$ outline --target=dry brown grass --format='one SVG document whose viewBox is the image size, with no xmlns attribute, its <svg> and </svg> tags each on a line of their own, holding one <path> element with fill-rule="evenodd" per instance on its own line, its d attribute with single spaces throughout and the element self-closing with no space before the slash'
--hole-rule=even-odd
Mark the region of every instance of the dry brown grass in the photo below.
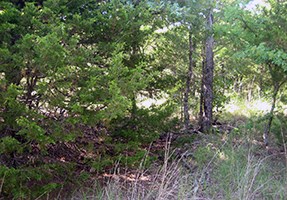
<svg viewBox="0 0 287 200">
<path fill-rule="evenodd" d="M 225 136 L 225 141 L 223 142 L 220 136 L 216 142 L 214 136 L 211 140 L 202 140 L 198 149 L 202 148 L 206 148 L 206 153 L 210 154 L 208 160 L 204 159 L 197 155 L 206 155 L 195 151 L 191 153 L 185 152 L 176 156 L 176 149 L 171 148 L 170 140 L 167 140 L 165 148 L 164 161 L 159 165 L 154 165 L 148 170 L 144 170 L 140 167 L 134 174 L 126 173 L 120 173 L 120 169 L 114 170 L 114 173 L 110 175 L 109 180 L 104 187 L 95 186 L 87 192 L 75 192 L 71 199 L 76 200 L 80 199 L 127 200 L 174 200 L 178 199 L 187 200 L 192 199 L 197 200 L 202 199 L 236 199 L 240 200 L 271 199 L 284 199 L 287 193 L 286 160 L 282 161 L 282 157 L 286 159 L 287 154 L 285 145 L 285 153 L 277 152 L 271 155 L 253 144 L 249 144 L 250 140 L 240 137 L 240 141 L 234 145 L 235 138 L 231 136 Z M 193 157 L 187 157 L 188 154 L 193 154 Z M 196 161 L 193 160 L 196 156 Z"/>
</svg>

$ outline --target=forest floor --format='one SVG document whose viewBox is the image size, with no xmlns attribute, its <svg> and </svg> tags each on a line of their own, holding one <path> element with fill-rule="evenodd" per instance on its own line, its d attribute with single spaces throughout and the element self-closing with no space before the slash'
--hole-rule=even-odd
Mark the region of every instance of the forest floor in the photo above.
<svg viewBox="0 0 287 200">
<path fill-rule="evenodd" d="M 264 120 L 259 117 L 254 117 L 254 113 L 250 113 L 242 108 L 238 108 L 236 113 L 224 113 L 213 125 L 213 134 L 202 134 L 195 125 L 187 133 L 181 130 L 163 133 L 154 141 L 149 144 L 134 146 L 118 139 L 107 142 L 107 138 L 111 138 L 107 129 L 101 126 L 94 127 L 82 126 L 76 127 L 84 133 L 73 142 L 61 142 L 48 146 L 46 154 L 40 154 L 36 145 L 32 151 L 34 154 L 15 159 L 32 165 L 37 170 L 43 170 L 53 178 L 48 184 L 42 180 L 29 182 L 31 189 L 40 184 L 47 185 L 44 191 L 39 193 L 37 200 L 44 199 L 71 199 L 76 200 L 85 199 L 90 200 L 94 199 L 113 200 L 137 200 L 200 199 L 204 200 L 211 199 L 217 200 L 232 199 L 243 199 L 247 200 L 264 199 L 274 199 L 285 200 L 287 192 L 287 148 L 284 142 L 279 145 L 274 134 L 270 134 L 270 143 L 267 149 L 264 144 L 262 137 Z M 283 131 L 282 124 L 274 123 L 276 130 Z M 37 168 L 37 163 L 44 163 L 47 167 Z M 5 178 L 0 185 L 1 191 Z M 116 157 L 120 153 L 123 157 Z M 137 156 L 139 151 L 143 154 Z"/>
<path fill-rule="evenodd" d="M 71 188 L 62 188 L 55 194 L 51 194 L 49 198 L 58 199 L 66 198 L 69 199 L 146 199 L 247 199 L 285 199 L 287 192 L 287 157 L 286 146 L 279 146 L 275 143 L 271 143 L 268 148 L 265 147 L 260 134 L 253 130 L 235 127 L 236 126 L 241 126 L 237 123 L 245 124 L 244 119 L 238 119 L 229 123 L 213 125 L 216 133 L 208 135 L 203 134 L 195 130 L 190 130 L 190 134 L 178 133 L 168 133 L 164 134 L 157 140 L 149 145 L 141 146 L 148 151 L 138 167 L 123 166 L 118 163 L 114 163 L 113 167 L 107 167 L 104 173 L 99 173 L 94 169 L 84 163 L 84 158 L 96 156 L 80 149 L 79 144 L 94 141 L 93 145 L 98 148 L 105 148 L 107 152 L 112 152 L 111 147 L 99 143 L 100 139 L 93 134 L 91 129 L 86 129 L 84 137 L 80 139 L 77 144 L 64 144 L 54 147 L 53 151 L 56 159 L 62 162 L 76 161 L 78 164 L 78 173 L 85 171 L 95 174 L 88 179 L 87 184 Z M 154 158 L 148 167 L 143 165 L 148 157 Z M 134 152 L 126 152 L 127 157 Z"/>
</svg>

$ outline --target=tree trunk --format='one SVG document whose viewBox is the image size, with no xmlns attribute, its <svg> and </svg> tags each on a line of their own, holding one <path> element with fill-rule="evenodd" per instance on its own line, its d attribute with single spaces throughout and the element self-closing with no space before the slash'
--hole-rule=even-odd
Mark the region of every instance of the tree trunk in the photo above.
<svg viewBox="0 0 287 200">
<path fill-rule="evenodd" d="M 209 132 L 211 131 L 213 116 L 212 117 L 213 103 L 213 73 L 214 69 L 213 52 L 213 46 L 214 42 L 213 33 L 212 28 L 213 30 L 213 17 L 212 10 L 211 8 L 207 16 L 207 31 L 208 33 L 206 41 L 205 50 L 206 58 L 205 65 L 203 73 L 203 85 L 204 105 L 204 114 L 202 123 L 201 128 L 203 132 Z"/>
<path fill-rule="evenodd" d="M 273 84 L 273 88 L 272 103 L 270 111 L 268 115 L 268 120 L 266 125 L 265 128 L 263 136 L 265 146 L 267 147 L 269 143 L 269 139 L 268 138 L 270 131 L 274 115 L 274 110 L 276 105 L 277 97 L 279 91 L 282 85 L 283 85 L 286 83 L 287 79 L 281 76 L 280 72 L 278 73 L 277 69 L 272 68 L 272 64 L 268 64 L 269 71 L 272 79 Z"/>
<path fill-rule="evenodd" d="M 205 57 L 204 53 L 203 53 L 202 58 L 202 74 L 201 81 L 200 98 L 200 104 L 199 119 L 200 131 L 204 131 L 202 130 L 203 120 L 204 104 L 204 88 L 203 90 L 204 86 L 203 83 L 204 79 L 205 63 Z M 205 51 L 205 46 L 203 45 L 203 46 L 202 52 L 206 52 Z"/>
<path fill-rule="evenodd" d="M 186 79 L 186 85 L 185 89 L 183 102 L 184 110 L 184 121 L 185 131 L 187 132 L 189 128 L 190 123 L 189 106 L 189 100 L 190 90 L 191 92 L 190 86 L 193 74 L 193 57 L 192 59 L 193 51 L 192 34 L 190 30 L 189 35 L 189 64 L 188 71 Z"/>
<path fill-rule="evenodd" d="M 268 137 L 271 127 L 272 121 L 273 121 L 274 111 L 276 103 L 277 96 L 280 86 L 278 83 L 275 85 L 274 86 L 274 90 L 272 98 L 272 104 L 271 109 L 268 115 L 269 115 L 268 117 L 268 121 L 265 127 L 264 136 L 263 134 L 264 142 L 264 143 L 267 147 L 269 142 Z"/>
<path fill-rule="evenodd" d="M 254 84 L 256 76 L 253 76 L 252 82 L 249 84 L 248 85 L 247 101 L 250 102 L 251 102 L 253 98 L 253 94 Z"/>
</svg>

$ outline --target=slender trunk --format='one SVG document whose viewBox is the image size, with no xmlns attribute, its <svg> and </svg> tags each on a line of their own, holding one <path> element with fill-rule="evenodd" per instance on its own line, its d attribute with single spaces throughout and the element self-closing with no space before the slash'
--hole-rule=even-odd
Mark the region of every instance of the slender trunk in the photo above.
<svg viewBox="0 0 287 200">
<path fill-rule="evenodd" d="M 272 99 L 272 104 L 271 109 L 268 115 L 268 119 L 267 123 L 265 127 L 263 138 L 264 138 L 264 143 L 267 147 L 269 142 L 268 137 L 271 127 L 272 121 L 273 121 L 275 105 L 276 105 L 277 95 L 279 91 L 281 85 L 279 83 L 275 83 L 274 88 Z"/>
<path fill-rule="evenodd" d="M 201 83 L 200 98 L 200 104 L 199 119 L 200 131 L 204 131 L 202 130 L 203 126 L 203 120 L 204 104 L 204 87 L 203 83 L 204 79 L 205 63 L 205 55 L 201 55 L 203 56 L 202 65 L 202 72 Z M 205 51 L 203 47 L 203 52 Z"/>
<path fill-rule="evenodd" d="M 263 136 L 265 146 L 268 146 L 269 141 L 268 137 L 270 132 L 271 127 L 274 115 L 274 112 L 276 104 L 277 98 L 278 93 L 282 85 L 284 85 L 287 80 L 284 80 L 280 83 L 276 81 L 273 81 L 274 87 L 274 89 L 272 97 L 272 103 L 270 111 L 268 115 L 268 120 L 266 125 L 265 128 Z"/>
<path fill-rule="evenodd" d="M 190 123 L 189 106 L 189 100 L 190 90 L 191 92 L 190 86 L 193 74 L 193 57 L 192 59 L 193 51 L 192 34 L 190 30 L 189 35 L 189 64 L 188 71 L 186 79 L 186 85 L 185 89 L 183 102 L 184 104 L 184 121 L 185 131 L 187 132 L 189 128 Z"/>
<path fill-rule="evenodd" d="M 287 80 L 287 79 L 283 77 L 283 79 L 278 79 L 278 77 L 282 78 L 282 77 L 278 71 L 271 66 L 273 65 L 269 63 L 268 66 L 269 72 L 271 76 L 273 84 L 273 90 L 272 101 L 272 105 L 270 111 L 268 115 L 268 120 L 266 125 L 265 128 L 263 136 L 265 146 L 267 147 L 269 142 L 268 138 L 272 123 L 274 115 L 274 110 L 276 105 L 277 95 L 281 86 L 285 84 Z"/>
<path fill-rule="evenodd" d="M 212 117 L 213 103 L 213 74 L 214 68 L 213 51 L 213 47 L 214 41 L 212 29 L 213 29 L 213 17 L 212 10 L 211 8 L 207 16 L 207 29 L 208 33 L 206 41 L 206 48 L 205 46 L 206 53 L 205 51 L 206 57 L 206 64 L 203 73 L 204 73 L 203 84 L 203 88 L 204 94 L 203 92 L 204 98 L 204 115 L 202 123 L 202 129 L 203 131 L 208 133 L 211 131 L 213 116 Z"/>
<path fill-rule="evenodd" d="M 256 77 L 254 75 L 251 83 L 252 84 L 248 84 L 248 90 L 247 97 L 247 101 L 250 102 L 252 101 L 253 95 L 254 82 Z"/>
<path fill-rule="evenodd" d="M 261 99 L 263 95 L 263 78 L 262 77 L 264 76 L 259 76 L 259 90 L 258 88 L 259 99 Z M 261 73 L 263 74 L 262 70 Z"/>
<path fill-rule="evenodd" d="M 184 122 L 184 102 L 183 101 L 184 97 L 184 93 L 183 89 L 181 89 L 180 94 L 180 103 L 181 101 L 180 106 L 181 104 L 180 109 L 180 120 L 183 124 Z"/>
<path fill-rule="evenodd" d="M 225 95 L 227 87 L 227 83 L 226 72 L 225 66 L 223 63 L 221 66 L 221 74 L 220 74 L 222 78 L 224 84 L 223 91 L 224 96 Z"/>
</svg>

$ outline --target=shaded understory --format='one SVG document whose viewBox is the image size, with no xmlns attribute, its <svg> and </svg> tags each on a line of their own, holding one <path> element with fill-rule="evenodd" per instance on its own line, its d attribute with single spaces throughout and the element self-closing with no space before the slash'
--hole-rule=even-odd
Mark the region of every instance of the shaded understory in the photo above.
<svg viewBox="0 0 287 200">
<path fill-rule="evenodd" d="M 227 114 L 213 125 L 214 133 L 207 135 L 200 132 L 195 126 L 187 133 L 179 130 L 162 134 L 153 142 L 142 144 L 108 136 L 112 134 L 104 127 L 91 127 L 83 126 L 79 127 L 84 133 L 73 142 L 61 142 L 48 146 L 45 153 L 41 153 L 39 145 L 34 145 L 32 150 L 28 153 L 23 153 L 18 158 L 16 153 L 12 157 L 1 155 L 2 170 L 6 170 L 1 179 L 1 199 L 112 199 L 260 199 L 283 199 L 287 191 L 286 169 L 287 157 L 286 146 L 278 140 L 276 134 L 270 136 L 272 142 L 267 150 L 265 147 L 262 138 L 264 119 L 260 117 Z M 275 133 L 284 129 L 279 119 L 275 118 L 275 123 L 272 130 Z"/>
</svg>

